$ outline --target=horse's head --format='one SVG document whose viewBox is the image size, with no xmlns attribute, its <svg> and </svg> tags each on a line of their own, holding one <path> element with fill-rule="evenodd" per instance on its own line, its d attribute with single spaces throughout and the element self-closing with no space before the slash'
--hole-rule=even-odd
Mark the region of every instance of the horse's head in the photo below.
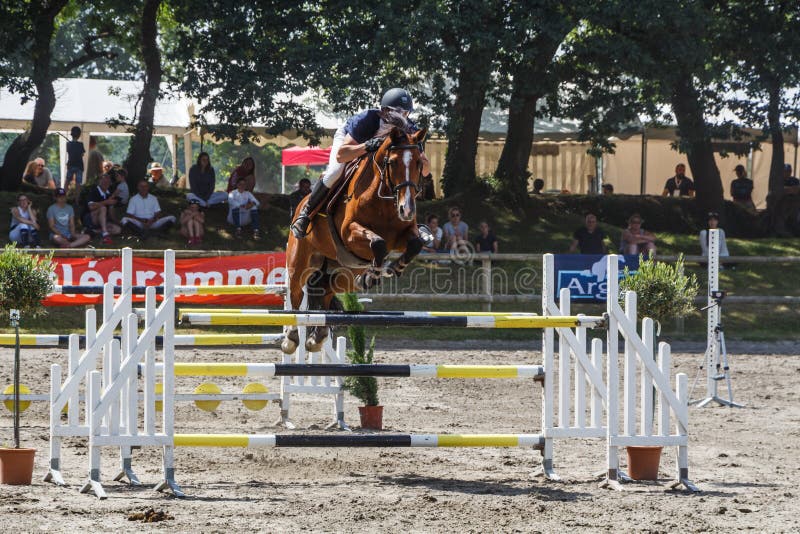
<svg viewBox="0 0 800 534">
<path fill-rule="evenodd" d="M 421 144 L 427 132 L 425 129 L 409 134 L 398 128 L 393 128 L 376 154 L 376 163 L 379 167 L 381 183 L 379 188 L 391 190 L 399 219 L 403 221 L 413 221 L 416 215 L 416 205 L 415 200 L 420 188 L 422 167 L 421 150 Z"/>
</svg>

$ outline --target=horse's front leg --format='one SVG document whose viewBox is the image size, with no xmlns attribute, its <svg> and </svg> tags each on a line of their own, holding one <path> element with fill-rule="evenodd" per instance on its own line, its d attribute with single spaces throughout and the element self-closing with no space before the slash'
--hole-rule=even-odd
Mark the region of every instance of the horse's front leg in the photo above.
<svg viewBox="0 0 800 534">
<path fill-rule="evenodd" d="M 350 233 L 347 240 L 350 249 L 356 251 L 369 249 L 373 257 L 372 265 L 363 272 L 357 276 L 355 281 L 358 289 L 363 290 L 367 290 L 379 284 L 381 275 L 381 269 L 388 253 L 387 245 L 384 239 L 374 232 L 355 222 L 351 222 L 349 226 Z M 362 257 L 366 257 L 365 253 Z"/>
<path fill-rule="evenodd" d="M 385 270 L 383 275 L 388 277 L 395 276 L 399 277 L 405 269 L 421 251 L 424 244 L 415 226 L 409 229 L 398 241 L 406 240 L 406 247 L 400 258 L 390 263 Z"/>
</svg>

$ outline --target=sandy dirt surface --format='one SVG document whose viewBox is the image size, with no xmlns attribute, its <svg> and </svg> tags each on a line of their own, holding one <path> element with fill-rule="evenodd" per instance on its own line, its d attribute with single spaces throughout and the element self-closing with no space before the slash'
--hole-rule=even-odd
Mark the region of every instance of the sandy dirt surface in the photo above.
<svg viewBox="0 0 800 534">
<path fill-rule="evenodd" d="M 103 479 L 110 498 L 102 502 L 77 491 L 88 470 L 85 442 L 70 438 L 64 448 L 64 475 L 70 486 L 62 489 L 40 481 L 47 468 L 48 412 L 41 402 L 23 414 L 23 442 L 38 449 L 33 487 L 0 486 L 0 522 L 5 532 L 56 531 L 116 531 L 133 527 L 177 532 L 310 531 L 344 532 L 407 531 L 436 532 L 539 531 L 731 531 L 735 530 L 800 531 L 800 458 L 800 385 L 800 348 L 789 344 L 732 346 L 736 399 L 748 405 L 746 409 L 691 409 L 690 477 L 704 492 L 699 495 L 668 491 L 666 485 L 674 470 L 674 448 L 665 450 L 659 482 L 625 484 L 623 493 L 600 488 L 595 474 L 604 469 L 605 450 L 603 441 L 573 440 L 556 442 L 555 464 L 564 481 L 557 483 L 531 477 L 539 463 L 539 452 L 518 449 L 178 449 L 176 455 L 177 479 L 190 497 L 183 500 L 155 493 L 151 487 L 160 480 L 160 451 L 148 449 L 135 452 L 134 467 L 145 486 L 133 488 L 111 481 L 117 461 L 114 449 L 103 453 Z M 541 414 L 539 386 L 528 380 L 485 380 L 383 379 L 380 386 L 387 433 L 538 433 Z M 515 344 L 502 350 L 465 343 L 409 349 L 378 347 L 376 360 L 385 363 L 540 363 L 540 354 Z M 276 404 L 254 413 L 231 401 L 210 414 L 181 403 L 176 418 L 177 431 L 270 433 L 278 412 Z M 50 362 L 66 363 L 65 350 L 25 350 L 23 382 L 39 394 L 47 392 Z M 332 403 L 325 398 L 297 395 L 294 404 L 294 419 L 301 430 L 320 432 L 329 421 Z M 181 361 L 276 361 L 275 352 L 247 350 L 179 351 Z M 697 346 L 676 347 L 673 372 L 688 372 L 691 386 L 701 357 Z M 173 517 L 146 527 L 129 522 L 129 515 L 152 508 Z M 0 371 L 4 384 L 11 378 L 11 350 L 0 351 Z M 0 420 L 0 443 L 11 443 L 11 415 L 5 411 Z M 227 392 L 240 391 L 245 379 L 214 380 Z M 345 416 L 357 427 L 357 402 L 348 396 Z M 189 391 L 200 381 L 179 378 L 179 391 Z M 266 381 L 274 392 L 278 381 Z"/>
</svg>

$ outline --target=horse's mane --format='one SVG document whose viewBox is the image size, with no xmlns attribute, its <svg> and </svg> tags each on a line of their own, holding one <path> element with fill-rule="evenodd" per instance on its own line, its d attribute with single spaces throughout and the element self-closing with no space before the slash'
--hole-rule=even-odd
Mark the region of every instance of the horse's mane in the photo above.
<svg viewBox="0 0 800 534">
<path fill-rule="evenodd" d="M 406 117 L 400 112 L 386 108 L 385 107 L 381 112 L 382 123 L 374 137 L 385 137 L 390 136 L 394 138 L 412 133 L 410 129 L 410 124 Z"/>
</svg>

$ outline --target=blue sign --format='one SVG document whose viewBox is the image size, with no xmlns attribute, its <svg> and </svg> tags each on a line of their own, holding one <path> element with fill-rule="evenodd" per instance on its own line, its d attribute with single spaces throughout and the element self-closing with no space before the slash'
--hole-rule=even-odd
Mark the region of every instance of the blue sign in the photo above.
<svg viewBox="0 0 800 534">
<path fill-rule="evenodd" d="M 576 255 L 555 255 L 554 268 L 555 266 L 556 286 L 555 296 L 557 300 L 562 288 L 569 288 L 572 301 L 587 302 L 605 302 L 607 297 L 607 282 L 606 278 L 607 260 L 607 255 Z M 632 273 L 637 272 L 639 265 L 639 257 L 635 255 L 619 256 L 619 278 L 623 277 L 625 266 Z"/>
</svg>

